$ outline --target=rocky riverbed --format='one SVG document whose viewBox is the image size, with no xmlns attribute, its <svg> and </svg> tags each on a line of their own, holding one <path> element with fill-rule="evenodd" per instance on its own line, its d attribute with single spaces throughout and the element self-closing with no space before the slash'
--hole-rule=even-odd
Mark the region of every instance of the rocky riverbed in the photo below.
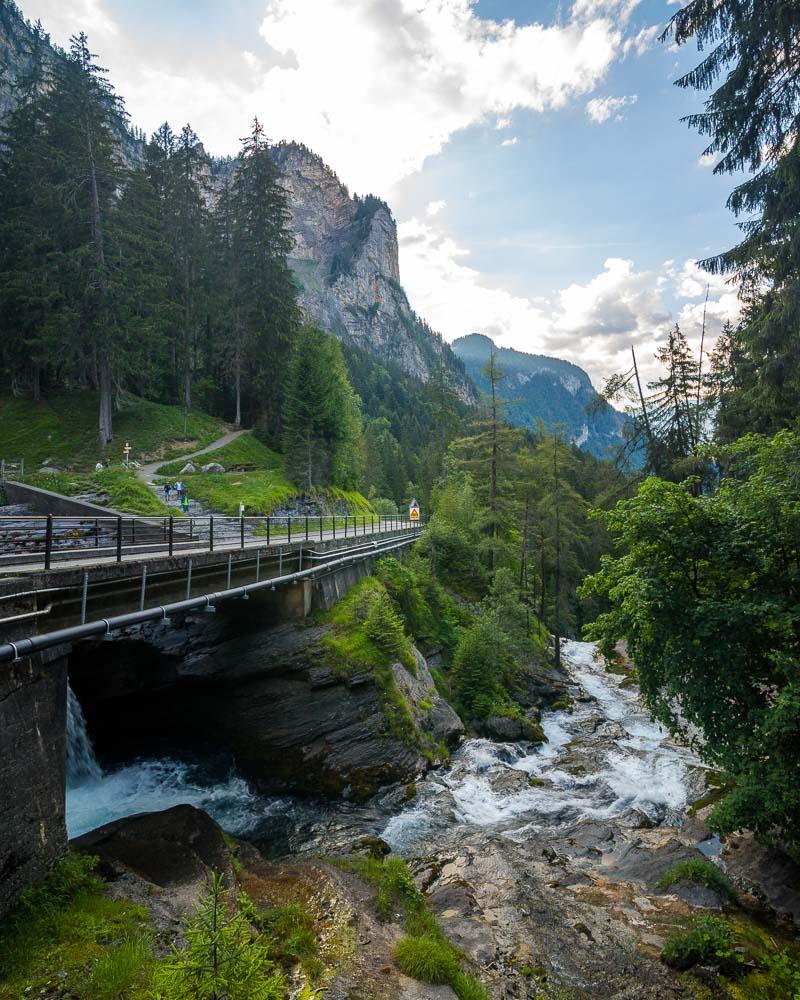
<svg viewBox="0 0 800 1000">
<path fill-rule="evenodd" d="M 792 935 L 791 919 L 798 916 L 798 869 L 786 855 L 759 847 L 746 838 L 733 838 L 722 852 L 698 816 L 687 822 L 687 806 L 705 793 L 707 772 L 702 761 L 650 720 L 628 675 L 607 672 L 593 644 L 570 642 L 563 649 L 571 708 L 542 714 L 547 743 L 537 746 L 469 738 L 454 754 L 450 766 L 431 770 L 413 786 L 387 786 L 366 804 L 259 795 L 223 758 L 141 760 L 72 789 L 67 801 L 71 828 L 77 833 L 117 816 L 189 802 L 208 811 L 225 829 L 258 845 L 265 856 L 284 856 L 268 874 L 261 861 L 256 864 L 261 879 L 317 880 L 339 898 L 345 892 L 350 919 L 371 941 L 377 933 L 365 893 L 311 858 L 348 852 L 368 837 L 406 857 L 450 939 L 474 962 L 493 997 L 641 1000 L 697 995 L 658 959 L 666 937 L 693 913 L 719 912 L 729 903 L 714 890 L 688 883 L 659 890 L 658 879 L 676 861 L 714 857 L 740 888 L 740 904 L 750 919 L 767 920 Z M 404 985 L 394 978 L 394 992 L 376 991 L 374 996 L 452 999 L 449 988 Z"/>
</svg>

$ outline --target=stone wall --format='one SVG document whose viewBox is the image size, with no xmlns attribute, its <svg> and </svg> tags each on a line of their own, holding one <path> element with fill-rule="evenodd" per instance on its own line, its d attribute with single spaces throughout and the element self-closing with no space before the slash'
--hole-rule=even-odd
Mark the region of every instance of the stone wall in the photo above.
<svg viewBox="0 0 800 1000">
<path fill-rule="evenodd" d="M 67 841 L 65 819 L 67 662 L 62 650 L 53 651 L 0 666 L 0 919 L 12 907 L 23 889 L 43 876 L 55 860 L 66 851 Z"/>
</svg>

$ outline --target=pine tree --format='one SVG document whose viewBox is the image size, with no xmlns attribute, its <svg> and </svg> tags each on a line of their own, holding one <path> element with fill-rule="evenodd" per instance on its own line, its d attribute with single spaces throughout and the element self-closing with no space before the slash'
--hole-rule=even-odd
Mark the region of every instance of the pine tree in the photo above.
<svg viewBox="0 0 800 1000">
<path fill-rule="evenodd" d="M 727 205 L 741 221 L 744 239 L 734 248 L 702 262 L 711 272 L 735 274 L 745 303 L 744 322 L 734 335 L 751 360 L 739 391 L 745 395 L 741 409 L 750 411 L 751 426 L 768 433 L 793 422 L 800 407 L 800 134 L 798 127 L 800 106 L 800 9 L 794 0 L 692 0 L 674 15 L 665 34 L 681 46 L 695 37 L 699 47 L 710 49 L 697 67 L 676 81 L 679 87 L 706 90 L 719 84 L 705 103 L 704 111 L 687 117 L 688 123 L 710 139 L 706 154 L 719 157 L 715 173 L 750 174 L 730 195 Z"/>
<path fill-rule="evenodd" d="M 354 488 L 359 485 L 363 468 L 363 437 L 358 400 L 351 388 L 338 341 L 312 326 L 303 328 L 295 343 L 288 370 L 285 395 L 284 435 L 287 469 L 310 493 L 317 487 L 333 485 L 345 488 Z"/>
<path fill-rule="evenodd" d="M 234 250 L 237 262 L 240 318 L 234 376 L 238 398 L 243 370 L 248 370 L 253 389 L 257 393 L 264 431 L 268 438 L 277 439 L 281 430 L 282 380 L 274 375 L 286 364 L 299 323 L 296 290 L 288 262 L 293 242 L 289 227 L 289 215 L 287 197 L 260 122 L 255 118 L 250 135 L 244 139 L 232 185 L 231 198 L 234 227 Z"/>
<path fill-rule="evenodd" d="M 268 944 L 250 923 L 247 915 L 252 906 L 244 897 L 234 901 L 221 873 L 212 872 L 207 889 L 198 906 L 196 914 L 185 922 L 183 936 L 186 942 L 185 948 L 175 950 L 157 969 L 154 1000 L 283 1000 L 285 985 L 283 976 L 275 970 L 269 956 Z"/>
</svg>

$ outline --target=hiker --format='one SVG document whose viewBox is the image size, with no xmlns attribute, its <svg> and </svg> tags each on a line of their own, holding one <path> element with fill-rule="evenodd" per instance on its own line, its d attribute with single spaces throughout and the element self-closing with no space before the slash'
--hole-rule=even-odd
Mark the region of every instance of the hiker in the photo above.
<svg viewBox="0 0 800 1000">
<path fill-rule="evenodd" d="M 179 480 L 175 482 L 174 488 L 180 503 L 183 495 L 184 489 L 182 481 Z"/>
<path fill-rule="evenodd" d="M 98 461 L 96 464 L 95 469 L 96 472 L 102 471 L 104 468 L 102 461 Z"/>
<path fill-rule="evenodd" d="M 181 507 L 184 514 L 189 514 L 189 499 L 187 494 L 183 492 L 181 500 Z"/>
<path fill-rule="evenodd" d="M 170 482 L 165 482 L 163 488 L 164 493 L 165 503 L 169 503 L 170 492 L 172 488 Z"/>
</svg>

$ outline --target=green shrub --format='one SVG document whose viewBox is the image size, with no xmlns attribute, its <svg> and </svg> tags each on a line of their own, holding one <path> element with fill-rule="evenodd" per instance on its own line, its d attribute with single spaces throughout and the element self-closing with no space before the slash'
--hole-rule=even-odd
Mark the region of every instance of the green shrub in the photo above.
<svg viewBox="0 0 800 1000">
<path fill-rule="evenodd" d="M 756 987 L 751 1000 L 800 1000 L 800 953 L 784 949 L 778 953 L 767 957 L 764 964 L 768 982 L 764 987 Z"/>
<path fill-rule="evenodd" d="M 717 966 L 724 972 L 735 972 L 740 966 L 741 960 L 734 950 L 732 930 L 726 922 L 715 916 L 702 916 L 694 919 L 690 928 L 686 933 L 679 933 L 672 936 L 666 942 L 662 951 L 662 959 L 667 965 L 680 970 L 686 970 L 697 964 L 709 964 Z"/>
<path fill-rule="evenodd" d="M 702 885 L 717 892 L 719 895 L 732 901 L 736 899 L 736 893 L 731 883 L 719 869 L 712 863 L 701 859 L 693 859 L 675 863 L 666 871 L 662 874 L 657 883 L 658 889 L 666 889 L 678 883 L 685 882 Z"/>
<path fill-rule="evenodd" d="M 408 638 L 405 634 L 402 621 L 394 607 L 391 599 L 385 591 L 381 590 L 372 595 L 364 625 L 366 636 L 392 658 L 407 664 L 413 659 Z"/>
<path fill-rule="evenodd" d="M 490 1000 L 488 993 L 479 981 L 473 976 L 463 971 L 459 970 L 454 979 L 450 981 L 450 986 L 459 998 L 459 1000 Z"/>
<path fill-rule="evenodd" d="M 214 872 L 207 889 L 199 904 L 196 914 L 185 922 L 183 931 L 186 947 L 176 950 L 157 967 L 154 1000 L 253 1000 L 283 1000 L 285 983 L 282 975 L 274 970 L 269 951 L 268 940 L 260 935 L 250 921 L 251 906 L 234 907 L 230 891 L 225 888 L 223 875 Z"/>
<path fill-rule="evenodd" d="M 395 962 L 402 972 L 418 980 L 434 984 L 446 984 L 452 982 L 460 971 L 458 959 L 452 947 L 445 942 L 427 937 L 408 937 L 401 940 L 394 949 Z"/>
<path fill-rule="evenodd" d="M 300 903 L 292 903 L 270 909 L 265 918 L 265 922 L 272 939 L 271 953 L 276 959 L 289 964 L 298 962 L 312 975 L 318 975 L 323 969 L 318 957 L 318 946 L 313 915 Z"/>
</svg>

